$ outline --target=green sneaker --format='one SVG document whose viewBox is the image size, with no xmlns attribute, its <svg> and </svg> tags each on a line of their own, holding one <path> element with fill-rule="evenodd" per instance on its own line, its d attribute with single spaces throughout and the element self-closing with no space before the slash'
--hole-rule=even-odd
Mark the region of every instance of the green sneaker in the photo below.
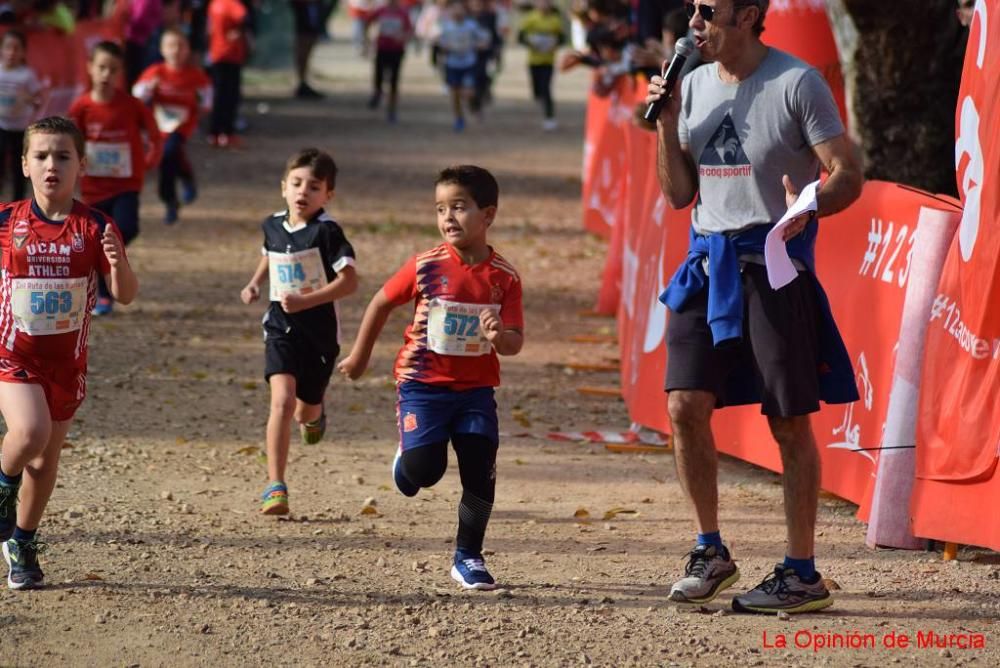
<svg viewBox="0 0 1000 668">
<path fill-rule="evenodd" d="M 47 544 L 34 540 L 24 542 L 11 539 L 4 542 L 2 546 L 2 551 L 9 568 L 7 582 L 10 590 L 33 589 L 42 587 L 44 575 L 38 561 L 38 554 L 47 550 Z"/>
<path fill-rule="evenodd" d="M 304 444 L 310 445 L 318 443 L 323 437 L 325 433 L 327 424 L 327 420 L 324 409 L 319 418 L 314 421 L 302 423 L 300 426 L 301 439 Z"/>
<path fill-rule="evenodd" d="M 261 497 L 261 507 L 260 512 L 265 515 L 285 515 L 289 513 L 288 492 L 287 487 L 284 482 L 276 481 L 269 484 L 265 489 Z"/>
<path fill-rule="evenodd" d="M 19 485 L 8 485 L 0 482 L 0 541 L 6 541 L 11 537 L 14 531 L 16 523 L 16 516 L 18 497 Z"/>
</svg>

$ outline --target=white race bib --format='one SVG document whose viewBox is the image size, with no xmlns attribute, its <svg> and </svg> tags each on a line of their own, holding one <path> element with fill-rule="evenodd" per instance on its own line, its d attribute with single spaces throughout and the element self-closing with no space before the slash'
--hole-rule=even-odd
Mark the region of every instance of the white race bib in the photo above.
<svg viewBox="0 0 1000 668">
<path fill-rule="evenodd" d="M 86 313 L 86 303 L 88 288 L 88 277 L 78 278 L 16 278 L 12 280 L 13 295 L 11 301 L 11 305 L 17 329 L 31 336 L 38 336 L 67 333 L 81 329 Z"/>
<path fill-rule="evenodd" d="M 88 162 L 86 172 L 88 176 L 99 177 L 129 178 L 133 175 L 130 145 L 126 142 L 86 142 L 86 153 Z"/>
<path fill-rule="evenodd" d="M 499 305 L 472 304 L 453 302 L 435 298 L 428 303 L 429 308 L 427 329 L 428 335 L 428 348 L 438 354 L 457 356 L 478 356 L 488 354 L 492 351 L 492 345 L 481 333 L 479 314 L 484 308 L 499 311 Z"/>
<path fill-rule="evenodd" d="M 379 37 L 397 40 L 401 39 L 404 35 L 404 25 L 401 19 L 395 16 L 388 16 L 381 19 L 379 23 Z"/>
<path fill-rule="evenodd" d="M 173 105 L 157 104 L 153 106 L 153 112 L 158 128 L 165 133 L 171 133 L 177 130 L 188 118 L 188 108 L 180 105 Z"/>
<path fill-rule="evenodd" d="M 325 286 L 328 282 L 319 249 L 315 248 L 311 248 L 293 253 L 268 252 L 270 297 L 270 301 L 279 301 L 284 295 L 292 293 L 300 295 L 309 294 Z"/>
</svg>

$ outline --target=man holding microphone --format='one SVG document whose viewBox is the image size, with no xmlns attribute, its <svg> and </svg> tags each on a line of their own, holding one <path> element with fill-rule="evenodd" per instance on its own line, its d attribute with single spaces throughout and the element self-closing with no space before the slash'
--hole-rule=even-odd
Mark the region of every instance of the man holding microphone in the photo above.
<svg viewBox="0 0 1000 668">
<path fill-rule="evenodd" d="M 794 219 L 784 233 L 787 250 L 798 272 L 791 283 L 777 290 L 770 287 L 763 258 L 764 237 L 806 185 L 818 179 L 821 167 L 829 174 L 817 191 L 818 217 L 841 211 L 859 197 L 863 180 L 859 162 L 845 132 L 829 87 L 815 68 L 760 41 L 769 0 L 701 0 L 685 3 L 693 45 L 708 64 L 692 72 L 672 91 L 662 77 L 652 77 L 646 101 L 658 123 L 657 176 L 669 206 L 682 209 L 698 197 L 693 210 L 689 252 L 660 299 L 671 309 L 667 335 L 668 367 L 665 385 L 674 438 L 678 480 L 695 509 L 698 537 L 682 578 L 673 585 L 669 598 L 678 602 L 703 604 L 739 580 L 739 572 L 721 538 L 718 517 L 717 455 L 709 422 L 714 408 L 759 402 L 781 453 L 787 535 L 785 559 L 755 588 L 734 598 L 733 609 L 744 612 L 805 612 L 825 608 L 834 602 L 814 566 L 814 538 L 821 464 L 808 415 L 819 410 L 819 402 L 844 403 L 858 399 L 851 363 L 814 270 L 814 247 L 818 229 L 817 215 L 806 214 Z"/>
</svg>

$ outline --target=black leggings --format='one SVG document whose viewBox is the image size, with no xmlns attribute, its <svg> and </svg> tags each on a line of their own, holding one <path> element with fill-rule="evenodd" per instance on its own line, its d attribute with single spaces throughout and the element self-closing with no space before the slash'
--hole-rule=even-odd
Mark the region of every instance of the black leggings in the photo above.
<svg viewBox="0 0 1000 668">
<path fill-rule="evenodd" d="M 546 119 L 554 118 L 554 104 L 551 91 L 551 86 L 553 74 L 553 65 L 531 65 L 529 69 L 531 78 L 533 94 L 534 99 L 542 103 Z"/>
<path fill-rule="evenodd" d="M 457 456 L 463 492 L 460 504 L 456 545 L 459 550 L 472 554 L 481 554 L 484 535 L 495 497 L 497 444 L 480 434 L 453 434 L 452 443 Z M 431 487 L 442 478 L 447 468 L 447 450 L 448 442 L 444 441 L 403 451 L 400 463 L 401 471 L 408 480 L 419 487 Z"/>
<path fill-rule="evenodd" d="M 173 132 L 168 135 L 164 144 L 163 154 L 159 168 L 159 194 L 161 201 L 170 205 L 177 206 L 178 202 L 176 184 L 178 179 L 188 183 L 192 182 L 194 177 L 193 171 L 185 150 L 185 137 L 178 132 Z"/>
<path fill-rule="evenodd" d="M 377 50 L 374 66 L 374 89 L 375 95 L 380 96 L 382 92 L 384 79 L 388 79 L 389 86 L 391 94 L 396 95 L 398 88 L 398 83 L 401 66 L 405 51 L 397 51 Z"/>
<path fill-rule="evenodd" d="M 241 65 L 223 62 L 214 64 L 211 69 L 211 75 L 213 83 L 213 106 L 210 118 L 210 126 L 209 135 L 230 135 L 234 133 L 235 124 L 241 99 Z"/>
</svg>

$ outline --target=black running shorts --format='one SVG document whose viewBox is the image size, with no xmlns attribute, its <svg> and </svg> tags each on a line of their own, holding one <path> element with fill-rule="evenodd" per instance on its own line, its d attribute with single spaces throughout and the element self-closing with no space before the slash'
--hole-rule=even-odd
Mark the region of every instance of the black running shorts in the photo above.
<svg viewBox="0 0 1000 668">
<path fill-rule="evenodd" d="M 269 380 L 273 374 L 290 374 L 296 378 L 296 398 L 308 404 L 317 405 L 322 403 L 324 394 L 330 380 L 339 350 L 325 353 L 317 350 L 307 342 L 292 336 L 275 336 L 268 332 L 265 341 L 265 379 Z"/>
<path fill-rule="evenodd" d="M 725 396 L 728 377 L 737 366 L 743 365 L 753 370 L 753 377 L 746 380 L 757 384 L 764 415 L 787 417 L 809 414 L 819 410 L 819 337 L 820 315 L 814 283 L 802 270 L 793 282 L 777 291 L 769 286 L 765 266 L 747 262 L 742 272 L 744 299 L 743 339 L 731 345 L 716 349 L 707 320 L 707 287 L 691 299 L 682 312 L 670 312 L 667 333 L 668 362 L 665 390 L 703 390 L 715 394 L 718 407 L 730 405 Z"/>
</svg>

